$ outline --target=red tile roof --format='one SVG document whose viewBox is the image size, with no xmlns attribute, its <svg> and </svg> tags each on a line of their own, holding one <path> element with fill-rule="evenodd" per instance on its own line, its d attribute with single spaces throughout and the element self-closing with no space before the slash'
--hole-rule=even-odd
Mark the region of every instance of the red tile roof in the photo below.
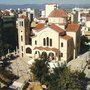
<svg viewBox="0 0 90 90">
<path fill-rule="evenodd" d="M 49 27 L 58 32 L 61 34 L 64 34 L 65 32 L 65 30 L 61 29 L 61 28 L 54 24 L 51 24 Z"/>
<path fill-rule="evenodd" d="M 10 14 L 10 12 L 6 10 L 2 13 L 5 14 Z"/>
<path fill-rule="evenodd" d="M 28 19 L 28 17 L 24 15 L 22 15 L 18 18 L 27 19 Z"/>
<path fill-rule="evenodd" d="M 45 24 L 43 23 L 38 23 L 34 29 L 37 30 L 39 30 L 45 27 Z"/>
<path fill-rule="evenodd" d="M 67 35 L 63 35 L 65 36 L 62 36 L 60 37 L 66 40 L 69 40 L 73 38 Z"/>
<path fill-rule="evenodd" d="M 67 12 L 62 9 L 57 9 L 53 10 L 50 14 L 49 17 L 68 17 L 67 13 L 65 13 Z"/>
<path fill-rule="evenodd" d="M 81 16 L 88 17 L 90 17 L 90 13 L 82 13 Z"/>
<path fill-rule="evenodd" d="M 34 50 L 36 49 L 49 51 L 59 52 L 59 49 L 55 48 L 44 47 L 40 46 L 41 47 L 35 47 Z"/>
<path fill-rule="evenodd" d="M 65 34 L 66 31 L 62 29 L 56 25 L 52 23 L 52 24 L 46 26 L 48 26 L 52 29 L 56 31 L 61 35 Z M 45 26 L 46 25 L 42 23 L 38 23 L 40 24 L 37 24 L 35 28 L 33 29 L 38 31 L 44 28 Z"/>
<path fill-rule="evenodd" d="M 66 31 L 71 32 L 75 32 L 79 30 L 80 26 L 79 24 L 73 23 L 71 21 L 70 25 L 69 23 L 66 29 Z"/>
</svg>

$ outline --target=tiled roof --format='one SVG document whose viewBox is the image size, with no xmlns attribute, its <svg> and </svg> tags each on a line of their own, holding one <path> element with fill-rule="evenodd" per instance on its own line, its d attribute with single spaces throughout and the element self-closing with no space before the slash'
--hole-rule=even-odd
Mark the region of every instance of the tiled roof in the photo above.
<svg viewBox="0 0 90 90">
<path fill-rule="evenodd" d="M 45 24 L 43 23 L 38 23 L 34 29 L 37 30 L 39 30 L 45 27 Z"/>
<path fill-rule="evenodd" d="M 18 18 L 27 19 L 28 19 L 28 17 L 24 15 L 22 15 Z"/>
<path fill-rule="evenodd" d="M 50 14 L 49 17 L 68 17 L 67 13 L 65 13 L 67 12 L 62 9 L 57 9 L 53 10 Z"/>
<path fill-rule="evenodd" d="M 55 48 L 44 47 L 40 46 L 41 47 L 35 47 L 34 50 L 36 49 L 49 51 L 59 52 L 59 49 Z"/>
<path fill-rule="evenodd" d="M 58 32 L 61 34 L 64 34 L 65 32 L 65 30 L 61 29 L 61 28 L 54 24 L 50 24 L 50 26 L 49 27 Z"/>
<path fill-rule="evenodd" d="M 68 25 L 66 29 L 66 31 L 71 32 L 75 32 L 79 30 L 80 26 L 80 25 L 72 22 L 69 24 Z"/>
<path fill-rule="evenodd" d="M 62 36 L 60 37 L 66 40 L 69 40 L 73 38 L 67 35 L 63 35 L 65 36 Z"/>
<path fill-rule="evenodd" d="M 10 14 L 10 12 L 6 10 L 2 13 L 5 14 Z"/>
<path fill-rule="evenodd" d="M 81 16 L 88 17 L 90 17 L 90 13 L 82 13 Z"/>
<path fill-rule="evenodd" d="M 66 31 L 62 29 L 56 25 L 52 23 L 52 24 L 47 25 L 47 26 L 56 31 L 61 35 L 65 34 Z M 44 28 L 45 26 L 46 25 L 42 23 L 38 23 L 40 24 L 37 24 L 35 28 L 33 29 L 38 31 Z"/>
<path fill-rule="evenodd" d="M 47 18 L 45 17 L 40 17 L 39 20 L 47 20 Z"/>
</svg>

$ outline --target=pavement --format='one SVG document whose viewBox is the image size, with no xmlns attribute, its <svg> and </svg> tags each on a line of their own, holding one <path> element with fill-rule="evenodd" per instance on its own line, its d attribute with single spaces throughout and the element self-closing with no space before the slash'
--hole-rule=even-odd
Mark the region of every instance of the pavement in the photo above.
<svg viewBox="0 0 90 90">
<path fill-rule="evenodd" d="M 67 65 L 69 68 L 70 66 L 71 71 L 72 70 L 84 71 L 85 75 L 86 73 L 86 78 L 90 79 L 90 69 L 88 69 L 88 66 L 87 61 L 89 61 L 90 59 L 90 51 L 89 51 L 85 53 L 79 56 L 79 57 L 75 59 L 70 61 Z M 90 84 L 88 84 L 86 90 L 90 90 Z M 89 65 L 90 67 L 90 64 Z"/>
<path fill-rule="evenodd" d="M 15 81 L 23 83 L 27 81 L 31 78 L 30 69 L 29 70 L 30 65 L 27 64 L 29 63 L 27 63 L 29 59 L 30 58 L 22 58 L 18 57 L 15 59 L 10 61 L 11 63 L 10 67 L 12 71 L 15 75 L 20 76 L 18 77 L 20 78 Z"/>
<path fill-rule="evenodd" d="M 72 70 L 84 71 L 86 75 L 87 78 L 90 78 L 90 69 L 88 69 L 87 61 L 90 59 L 90 51 L 87 52 L 79 56 L 77 56 L 79 57 L 75 59 L 70 61 L 67 65 L 69 68 L 70 66 L 71 71 Z"/>
</svg>

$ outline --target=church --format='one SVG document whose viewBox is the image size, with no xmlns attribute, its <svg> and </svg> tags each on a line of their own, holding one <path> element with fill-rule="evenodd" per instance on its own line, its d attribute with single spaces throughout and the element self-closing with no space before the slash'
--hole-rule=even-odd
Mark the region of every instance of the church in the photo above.
<svg viewBox="0 0 90 90">
<path fill-rule="evenodd" d="M 48 58 L 48 60 L 56 60 L 56 61 L 60 60 L 62 62 L 66 63 L 73 59 L 74 59 L 79 55 L 80 45 L 80 25 L 79 25 L 75 23 L 70 21 L 68 15 L 68 14 L 65 10 L 61 9 L 59 9 L 57 4 L 47 4 L 45 7 L 46 16 L 42 18 L 46 19 L 45 23 L 36 22 L 34 26 L 33 25 L 33 29 L 31 25 L 29 25 L 29 20 L 27 16 L 26 15 L 22 15 L 18 18 L 17 22 L 18 21 L 17 27 L 18 29 L 18 38 L 19 50 L 19 54 L 21 58 L 26 57 L 33 58 L 31 59 L 44 58 Z"/>
</svg>

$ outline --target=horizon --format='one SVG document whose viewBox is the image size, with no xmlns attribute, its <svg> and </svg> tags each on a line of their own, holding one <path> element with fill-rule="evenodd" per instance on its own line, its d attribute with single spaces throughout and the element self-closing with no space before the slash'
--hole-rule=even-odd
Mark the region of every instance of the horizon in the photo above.
<svg viewBox="0 0 90 90">
<path fill-rule="evenodd" d="M 0 4 L 1 5 L 27 5 L 31 4 L 32 6 L 34 4 L 39 5 L 48 4 L 50 3 L 41 3 L 43 4 L 39 3 L 30 3 L 18 4 L 9 4 L 5 3 L 7 4 L 1 3 Z M 71 5 L 89 5 L 90 3 L 82 3 L 84 4 L 80 3 L 82 4 L 78 3 L 80 4 L 68 3 L 58 3 L 60 4 L 57 3 L 55 4 L 62 5 L 64 4 L 65 5 L 73 4 Z"/>
<path fill-rule="evenodd" d="M 17 5 L 30 4 L 44 4 L 51 3 L 64 4 L 90 4 L 90 0 L 87 0 L 87 3 L 86 0 L 46 0 L 48 1 L 40 0 L 36 0 L 32 1 L 28 0 L 19 0 L 19 3 L 18 0 L 11 0 L 13 1 L 7 0 L 0 0 L 0 4 L 11 5 Z"/>
</svg>

